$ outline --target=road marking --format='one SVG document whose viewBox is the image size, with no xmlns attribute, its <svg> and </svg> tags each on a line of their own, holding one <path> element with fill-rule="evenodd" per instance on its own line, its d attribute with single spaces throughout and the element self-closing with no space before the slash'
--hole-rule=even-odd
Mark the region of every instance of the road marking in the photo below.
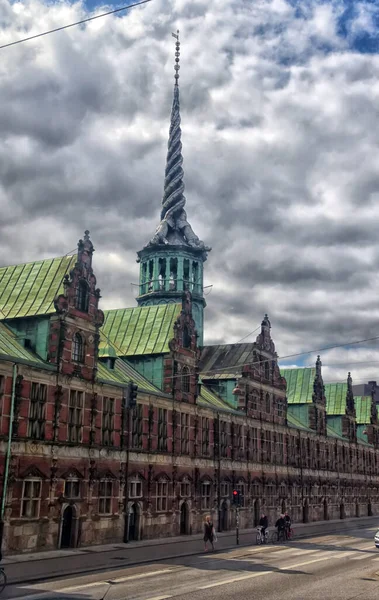
<svg viewBox="0 0 379 600">
<path fill-rule="evenodd" d="M 100 586 L 108 585 L 110 584 L 106 581 L 102 581 L 98 582 L 94 582 L 86 584 L 59 589 L 58 591 L 53 593 L 58 593 L 71 591 L 78 590 Z"/>
<path fill-rule="evenodd" d="M 161 596 L 152 597 L 145 599 L 148 600 L 165 600 L 174 596 L 170 595 L 163 595 Z"/>
<path fill-rule="evenodd" d="M 356 554 L 356 551 L 346 551 L 340 550 L 342 551 L 338 551 L 338 553 L 336 556 L 337 559 L 343 559 L 349 556 Z"/>
<path fill-rule="evenodd" d="M 359 554 L 361 555 L 351 557 L 352 560 L 360 560 L 370 558 L 370 555 L 366 554 Z"/>
<path fill-rule="evenodd" d="M 128 576 L 123 577 L 115 579 L 109 580 L 112 584 L 117 583 L 121 583 L 127 581 L 128 581 L 150 577 L 163 574 L 170 573 L 174 570 L 172 569 L 164 569 L 155 571 L 152 572 L 144 573 Z"/>
<path fill-rule="evenodd" d="M 196 588 L 198 590 L 202 590 L 209 589 L 215 587 L 241 581 L 242 580 L 248 579 L 264 575 L 266 575 L 273 572 L 273 571 L 269 570 L 271 571 L 264 571 L 243 576 L 239 577 L 235 577 L 227 580 L 223 580 L 223 581 L 210 584 Z"/>
</svg>

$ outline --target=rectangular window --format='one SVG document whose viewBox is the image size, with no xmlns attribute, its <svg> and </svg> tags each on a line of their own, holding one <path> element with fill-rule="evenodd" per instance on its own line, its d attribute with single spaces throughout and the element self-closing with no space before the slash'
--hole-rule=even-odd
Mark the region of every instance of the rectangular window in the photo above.
<svg viewBox="0 0 379 600">
<path fill-rule="evenodd" d="M 165 481 L 160 481 L 162 482 L 157 482 L 157 490 L 156 503 L 157 511 L 159 512 L 166 511 L 167 509 L 167 501 L 168 483 Z"/>
<path fill-rule="evenodd" d="M 240 492 L 240 503 L 241 507 L 244 507 L 245 503 L 245 484 L 243 483 L 238 483 L 236 486 L 236 490 Z"/>
<path fill-rule="evenodd" d="M 79 498 L 80 496 L 80 481 L 78 480 L 67 480 L 65 483 L 64 496 L 65 498 L 72 499 Z"/>
<path fill-rule="evenodd" d="M 221 422 L 220 448 L 221 452 L 221 457 L 227 457 L 228 446 L 227 435 L 227 423 L 225 422 Z"/>
<path fill-rule="evenodd" d="M 235 433 L 236 433 L 235 437 L 236 449 L 235 455 L 237 459 L 242 459 L 244 456 L 244 445 L 243 430 L 243 426 L 241 425 L 237 425 L 235 429 Z"/>
<path fill-rule="evenodd" d="M 3 397 L 5 389 L 5 376 L 1 375 L 0 376 L 0 400 Z"/>
<path fill-rule="evenodd" d="M 23 487 L 21 509 L 21 517 L 30 518 L 38 518 L 40 509 L 41 487 L 41 480 L 25 480 L 23 483 Z"/>
<path fill-rule="evenodd" d="M 252 460 L 257 462 L 258 458 L 258 431 L 255 427 L 254 429 L 253 427 L 251 435 L 252 453 Z"/>
<path fill-rule="evenodd" d="M 99 514 L 111 514 L 112 510 L 112 502 L 113 482 L 108 480 L 103 480 L 99 482 L 99 494 L 98 498 L 99 502 Z"/>
<path fill-rule="evenodd" d="M 189 452 L 189 414 L 187 413 L 181 413 L 181 453 L 184 454 L 188 454 Z"/>
<path fill-rule="evenodd" d="M 84 400 L 84 392 L 75 390 L 70 390 L 69 404 L 68 419 L 68 441 L 74 443 L 80 443 L 82 435 L 83 410 Z"/>
<path fill-rule="evenodd" d="M 34 439 L 43 440 L 45 437 L 45 415 L 47 395 L 47 387 L 46 385 L 33 382 L 31 386 L 31 392 L 29 408 L 28 437 Z"/>
<path fill-rule="evenodd" d="M 136 479 L 137 480 L 132 480 L 129 484 L 129 497 L 132 498 L 141 498 L 142 496 L 142 483 L 140 480 Z"/>
<path fill-rule="evenodd" d="M 133 410 L 132 415 L 132 447 L 137 449 L 142 448 L 143 445 L 142 441 L 143 429 L 143 405 L 137 404 Z"/>
<path fill-rule="evenodd" d="M 230 490 L 230 486 L 229 482 L 222 482 L 220 486 L 220 491 L 221 497 L 229 497 Z"/>
<path fill-rule="evenodd" d="M 158 451 L 167 451 L 167 409 L 159 408 L 158 417 Z"/>
<path fill-rule="evenodd" d="M 114 409 L 115 401 L 113 398 L 105 397 L 103 399 L 102 429 L 102 442 L 104 446 L 113 446 L 114 419 Z"/>
<path fill-rule="evenodd" d="M 210 508 L 211 494 L 211 486 L 210 482 L 203 482 L 201 487 L 202 493 L 202 509 L 208 509 Z"/>
<path fill-rule="evenodd" d="M 181 497 L 190 497 L 190 482 L 186 481 L 180 483 L 180 493 Z"/>
<path fill-rule="evenodd" d="M 204 417 L 202 419 L 202 454 L 205 455 L 205 456 L 209 454 L 209 419 Z"/>
</svg>

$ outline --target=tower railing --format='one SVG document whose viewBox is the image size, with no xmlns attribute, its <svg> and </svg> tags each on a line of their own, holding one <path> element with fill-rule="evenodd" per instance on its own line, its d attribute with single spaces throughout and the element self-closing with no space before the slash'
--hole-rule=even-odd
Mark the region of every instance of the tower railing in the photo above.
<svg viewBox="0 0 379 600">
<path fill-rule="evenodd" d="M 202 284 L 183 279 L 167 278 L 165 279 L 159 278 L 157 279 L 151 279 L 144 282 L 140 283 L 139 287 L 140 295 L 143 295 L 155 292 L 176 292 L 189 291 L 195 295 L 203 295 L 203 288 Z"/>
</svg>

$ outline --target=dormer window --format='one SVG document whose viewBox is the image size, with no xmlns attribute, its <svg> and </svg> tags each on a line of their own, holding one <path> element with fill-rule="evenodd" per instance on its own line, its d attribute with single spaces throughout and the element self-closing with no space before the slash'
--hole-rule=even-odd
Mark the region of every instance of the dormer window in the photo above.
<svg viewBox="0 0 379 600">
<path fill-rule="evenodd" d="M 84 312 L 88 312 L 89 304 L 89 290 L 87 282 L 83 280 L 80 280 L 77 288 L 76 307 L 79 311 Z"/>
<path fill-rule="evenodd" d="M 84 344 L 82 336 L 78 333 L 77 332 L 74 336 L 73 340 L 72 353 L 72 357 L 73 361 L 83 363 L 84 361 Z"/>
</svg>

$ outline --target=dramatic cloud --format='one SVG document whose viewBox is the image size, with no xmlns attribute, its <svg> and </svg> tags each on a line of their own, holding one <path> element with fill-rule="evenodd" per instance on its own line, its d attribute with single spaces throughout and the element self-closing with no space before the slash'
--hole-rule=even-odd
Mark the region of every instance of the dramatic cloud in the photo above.
<svg viewBox="0 0 379 600">
<path fill-rule="evenodd" d="M 138 275 L 135 253 L 150 239 L 158 223 L 173 84 L 173 42 L 170 31 L 180 28 L 182 41 L 181 92 L 184 166 L 188 215 L 197 234 L 214 248 L 206 265 L 206 285 L 213 286 L 207 296 L 206 341 L 211 342 L 237 341 L 258 326 L 264 313 L 268 311 L 279 356 L 379 336 L 378 267 L 377 226 L 379 215 L 379 56 L 374 52 L 378 39 L 379 7 L 368 1 L 355 2 L 303 0 L 155 0 L 120 17 L 108 17 L 1 51 L 0 76 L 0 239 L 1 265 L 69 253 L 86 227 L 90 230 L 96 249 L 94 264 L 105 308 L 134 305 Z M 78 2 L 43 3 L 37 0 L 14 2 L 0 0 L 2 44 L 87 17 L 86 6 Z M 326 380 L 344 380 L 350 368 L 355 381 L 378 379 L 379 346 L 376 342 L 322 352 Z M 286 361 L 290 364 L 312 364 L 317 353 Z M 98 12 L 110 9 L 97 5 Z"/>
</svg>

